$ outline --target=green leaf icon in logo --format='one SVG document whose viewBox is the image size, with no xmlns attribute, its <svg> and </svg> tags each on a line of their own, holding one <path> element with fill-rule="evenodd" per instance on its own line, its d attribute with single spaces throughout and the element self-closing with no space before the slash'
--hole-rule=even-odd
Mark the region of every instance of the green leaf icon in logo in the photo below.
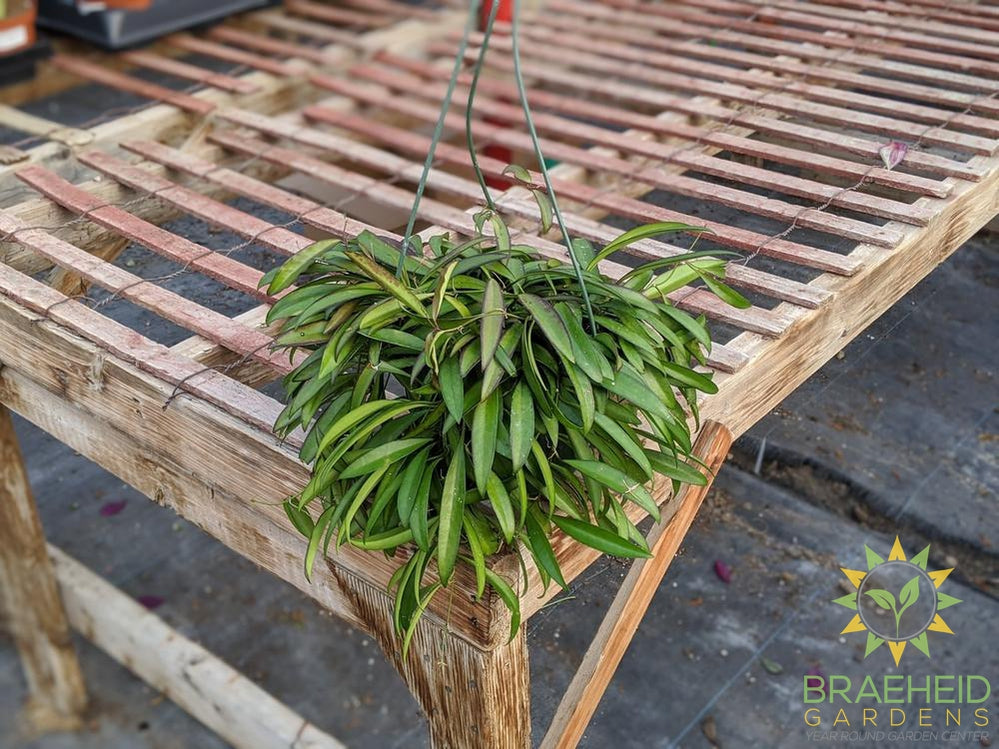
<svg viewBox="0 0 999 749">
<path fill-rule="evenodd" d="M 900 607 L 895 615 L 896 619 L 896 636 L 898 636 L 900 619 L 904 612 L 918 600 L 919 596 L 919 581 L 920 577 L 918 574 L 908 581 L 902 588 L 899 594 L 899 599 Z"/>
<path fill-rule="evenodd" d="M 894 614 L 897 610 L 896 602 L 893 594 L 886 590 L 882 589 L 872 589 L 865 592 L 865 594 L 871 597 L 880 608 L 892 611 Z"/>
<path fill-rule="evenodd" d="M 926 546 L 918 553 L 908 558 L 897 536 L 888 555 L 882 555 L 865 546 L 866 569 L 841 569 L 854 592 L 836 598 L 831 602 L 854 611 L 853 618 L 840 633 L 866 632 L 867 640 L 865 659 L 881 646 L 886 644 L 897 667 L 908 643 L 929 658 L 928 633 L 955 634 L 939 612 L 962 601 L 938 590 L 954 568 L 927 570 L 930 547 Z M 879 617 L 872 619 L 866 614 L 891 612 L 896 624 L 894 638 L 890 633 L 890 620 Z M 879 587 L 886 584 L 894 587 L 901 584 L 897 594 L 892 590 Z M 909 625 L 903 633 L 901 622 L 904 617 Z"/>
<path fill-rule="evenodd" d="M 905 611 L 919 599 L 919 576 L 917 575 L 908 581 L 899 592 L 898 605 L 892 593 L 883 589 L 871 589 L 864 593 L 871 597 L 879 607 L 891 611 L 894 616 L 896 624 L 896 637 L 899 637 L 901 618 Z"/>
</svg>

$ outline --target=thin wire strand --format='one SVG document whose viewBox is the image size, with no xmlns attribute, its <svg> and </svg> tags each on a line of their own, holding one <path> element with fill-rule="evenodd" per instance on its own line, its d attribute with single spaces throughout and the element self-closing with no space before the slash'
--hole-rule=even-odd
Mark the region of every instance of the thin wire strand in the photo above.
<svg viewBox="0 0 999 749">
<path fill-rule="evenodd" d="M 408 254 L 413 231 L 421 202 L 435 157 L 436 148 L 442 137 L 447 114 L 450 108 L 451 99 L 464 61 L 464 54 L 470 36 L 478 17 L 480 4 L 480 0 L 472 0 L 464 32 L 454 64 L 446 93 L 443 100 L 421 176 L 405 231 L 395 275 L 401 277 L 404 270 L 404 262 Z"/>
<path fill-rule="evenodd" d="M 519 18 L 520 0 L 513 0 L 513 9 L 511 29 L 511 37 L 513 54 L 514 74 L 521 104 L 524 114 L 526 124 L 540 172 L 542 175 L 553 212 L 558 222 L 574 272 L 580 287 L 580 292 L 592 333 L 597 330 L 592 307 L 582 268 L 561 212 L 557 197 L 553 188 L 548 168 L 541 147 L 528 100 L 525 82 L 522 74 L 519 44 Z M 460 52 L 458 58 L 464 55 Z"/>
<path fill-rule="evenodd" d="M 492 198 L 484 175 L 480 167 L 472 129 L 474 101 L 479 80 L 484 64 L 495 21 L 501 4 L 500 0 L 490 0 L 491 8 L 484 33 L 469 89 L 465 109 L 465 118 L 466 140 L 472 168 L 485 198 L 486 205 L 488 209 L 495 211 L 496 207 Z M 459 53 L 458 58 L 463 64 L 463 55 Z"/>
</svg>

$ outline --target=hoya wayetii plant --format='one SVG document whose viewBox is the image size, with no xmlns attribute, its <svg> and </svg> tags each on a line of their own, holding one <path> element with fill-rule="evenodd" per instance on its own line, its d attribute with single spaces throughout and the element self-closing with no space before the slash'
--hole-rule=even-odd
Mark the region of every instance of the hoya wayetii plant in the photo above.
<svg viewBox="0 0 999 749">
<path fill-rule="evenodd" d="M 549 540 L 556 530 L 610 555 L 647 557 L 648 545 L 626 512 L 630 502 L 658 519 L 659 509 L 647 486 L 656 474 L 667 476 L 675 487 L 706 482 L 700 467 L 691 458 L 690 420 L 697 421 L 697 394 L 716 391 L 710 376 L 697 370 L 711 344 L 705 323 L 672 305 L 667 294 L 699 279 L 722 299 L 741 306 L 746 301 L 722 282 L 724 262 L 701 251 L 650 261 L 614 280 L 601 272 L 600 261 L 640 239 L 669 232 L 697 230 L 680 224 L 655 224 L 630 230 L 599 250 L 567 233 L 538 144 L 519 71 L 515 11 L 513 31 L 515 74 L 545 188 L 534 189 L 543 230 L 560 229 L 566 253 L 552 258 L 518 234 L 514 241 L 476 165 L 485 200 L 471 238 L 440 234 L 422 240 L 411 232 L 433 154 L 432 146 L 403 243 L 393 243 L 370 232 L 316 243 L 264 277 L 270 294 L 284 294 L 270 311 L 269 322 L 282 321 L 277 345 L 309 354 L 283 382 L 288 402 L 274 429 L 281 437 L 300 427 L 306 432 L 300 458 L 313 468 L 309 485 L 284 504 L 292 524 L 309 539 L 305 565 L 308 575 L 318 557 L 346 544 L 396 557 L 400 565 L 389 585 L 395 596 L 395 625 L 405 649 L 429 600 L 450 582 L 457 564 L 473 569 L 478 596 L 492 588 L 513 613 L 511 635 L 519 625 L 519 596 L 508 582 L 490 570 L 489 558 L 505 549 L 527 555 L 544 580 L 566 585 Z M 496 11 L 493 6 L 466 105 L 469 112 Z M 463 40 L 433 142 L 436 146 L 464 54 Z M 528 170 L 513 166 L 509 173 L 520 182 L 531 182 Z M 476 159 L 469 116 L 467 134 L 470 154 Z M 478 13 L 471 9 L 468 30 Z"/>
</svg>

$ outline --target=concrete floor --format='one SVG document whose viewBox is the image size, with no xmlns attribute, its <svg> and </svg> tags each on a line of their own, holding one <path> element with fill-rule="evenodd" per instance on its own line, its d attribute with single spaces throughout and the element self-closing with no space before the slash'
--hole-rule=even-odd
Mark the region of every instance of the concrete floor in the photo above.
<svg viewBox="0 0 999 749">
<path fill-rule="evenodd" d="M 996 408 L 998 235 L 981 233 L 735 445 L 732 455 L 634 640 L 581 746 L 590 748 L 705 747 L 801 747 L 811 744 L 803 718 L 802 678 L 811 668 L 858 678 L 866 674 L 980 674 L 999 678 L 997 649 L 999 418 Z M 132 595 L 162 598 L 157 614 L 256 680 L 267 690 L 352 747 L 402 749 L 427 745 L 421 712 L 371 640 L 329 616 L 306 598 L 34 428 L 20 421 L 18 427 L 48 538 Z M 225 744 L 89 644 L 77 641 L 93 704 L 87 731 L 34 738 L 22 721 L 23 682 L 11 643 L 0 635 L 0 749 L 214 749 Z M 932 638 L 933 659 L 908 654 L 896 670 L 883 648 L 864 662 L 862 634 L 838 635 L 850 616 L 830 600 L 842 595 L 840 567 L 862 565 L 864 544 L 886 555 L 897 532 L 910 554 L 932 543 L 931 567 L 957 566 L 944 589 L 964 601 L 946 616 L 957 635 Z M 539 740 L 627 566 L 601 561 L 529 624 L 535 735 Z M 193 298 L 209 296 L 225 312 L 240 312 L 242 303 L 190 274 L 168 284 Z M 129 321 L 155 339 L 173 343 L 182 333 L 115 302 L 102 311 Z M 146 277 L 166 274 L 172 267 L 134 248 L 121 261 Z M 215 248 L 235 245 L 235 239 L 192 223 L 181 231 Z M 249 247 L 239 257 L 261 267 L 267 260 Z M 106 518 L 100 512 L 110 502 L 125 502 L 122 512 Z M 733 570 L 728 585 L 713 570 L 719 560 Z M 80 120 L 90 111 L 77 100 L 62 103 L 63 113 L 77 106 Z M 861 742 L 864 747 L 909 745 L 886 740 Z M 763 439 L 766 445 L 759 475 L 753 471 Z M 995 715 L 999 695 L 983 704 Z M 978 736 L 962 744 L 987 746 Z M 824 728 L 834 718 L 826 707 Z"/>
</svg>

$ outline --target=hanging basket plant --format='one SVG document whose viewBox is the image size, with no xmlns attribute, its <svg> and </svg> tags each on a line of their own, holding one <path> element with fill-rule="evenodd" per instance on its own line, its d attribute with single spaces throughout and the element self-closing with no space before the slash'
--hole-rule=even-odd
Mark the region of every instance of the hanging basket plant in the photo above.
<svg viewBox="0 0 999 749">
<path fill-rule="evenodd" d="M 513 612 L 511 636 L 519 627 L 519 597 L 509 582 L 490 571 L 489 557 L 512 549 L 536 565 L 543 581 L 566 585 L 549 539 L 557 530 L 606 554 L 631 558 L 649 556 L 648 545 L 626 512 L 631 503 L 658 519 L 659 505 L 646 487 L 657 473 L 671 478 L 674 488 L 707 481 L 692 455 L 690 421 L 697 422 L 697 394 L 716 392 L 710 375 L 699 370 L 711 345 L 707 324 L 672 305 L 667 294 L 699 280 L 726 301 L 742 306 L 746 301 L 723 283 L 724 261 L 700 251 L 647 262 L 615 280 L 600 272 L 601 261 L 639 239 L 697 227 L 670 223 L 637 227 L 600 249 L 568 235 L 541 154 L 524 92 L 514 31 L 514 59 L 527 122 L 546 187 L 534 190 L 544 233 L 554 225 L 561 230 L 566 254 L 554 258 L 526 240 L 514 241 L 476 166 L 486 205 L 476 216 L 476 234 L 462 240 L 443 233 L 421 241 L 411 233 L 434 150 L 429 153 L 405 240 L 399 246 L 367 231 L 346 240 L 323 240 L 301 252 L 264 277 L 270 294 L 287 293 L 270 309 L 269 323 L 282 322 L 276 346 L 307 351 L 308 356 L 283 382 L 288 402 L 274 429 L 281 437 L 300 427 L 307 432 L 300 458 L 313 468 L 310 483 L 284 504 L 292 524 L 309 539 L 305 565 L 308 575 L 318 557 L 346 544 L 395 557 L 401 562 L 389 585 L 395 596 L 395 624 L 405 653 L 419 617 L 435 594 L 448 585 L 458 564 L 473 568 L 479 597 L 491 587 Z M 494 5 L 466 107 L 469 113 L 496 9 Z M 434 140 L 436 146 L 464 52 L 463 41 Z M 514 179 L 531 181 L 526 169 L 511 167 Z M 467 142 L 474 162 L 470 115 Z"/>
</svg>

